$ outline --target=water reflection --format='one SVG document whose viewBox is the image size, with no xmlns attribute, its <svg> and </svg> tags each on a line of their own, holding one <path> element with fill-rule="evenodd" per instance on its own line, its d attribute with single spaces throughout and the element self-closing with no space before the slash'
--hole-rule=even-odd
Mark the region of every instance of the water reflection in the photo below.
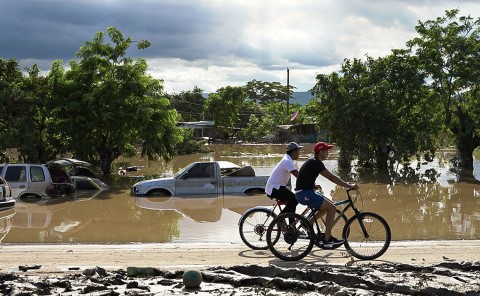
<svg viewBox="0 0 480 296">
<path fill-rule="evenodd" d="M 259 205 L 268 206 L 273 203 L 264 195 L 250 196 L 169 197 L 134 197 L 130 195 L 130 186 L 141 179 L 166 174 L 173 174 L 193 161 L 204 160 L 227 160 L 243 166 L 250 165 L 255 169 L 257 175 L 269 175 L 284 153 L 284 145 L 258 145 L 254 146 L 226 145 L 215 145 L 212 153 L 176 157 L 170 162 L 151 162 L 140 159 L 120 159 L 122 166 L 133 165 L 140 167 L 139 171 L 127 172 L 126 176 L 115 175 L 107 183 L 112 186 L 108 191 L 84 193 L 78 192 L 77 196 L 29 204 L 17 201 L 15 208 L 8 213 L 4 211 L 0 212 L 0 242 L 7 243 L 114 243 L 147 242 L 241 242 L 238 233 L 238 219 L 246 209 Z M 428 163 L 411 163 L 406 175 L 398 168 L 399 176 L 412 176 L 403 178 L 397 177 L 393 183 L 390 179 L 372 175 L 362 171 L 344 172 L 338 170 L 335 150 L 325 163 L 329 170 L 349 180 L 355 179 L 361 186 L 364 210 L 378 213 L 386 219 L 391 227 L 393 240 L 440 239 L 480 239 L 480 184 L 475 178 L 480 170 L 480 164 L 476 160 L 473 174 L 452 171 L 448 160 L 452 153 L 446 152 L 444 159 L 436 159 Z M 345 198 L 345 192 L 320 176 L 317 181 L 335 201 Z M 309 156 L 313 146 L 307 144 L 298 162 L 299 167 Z"/>
<path fill-rule="evenodd" d="M 0 243 L 1 243 L 12 227 L 13 223 L 12 224 L 12 219 L 13 217 L 16 213 L 14 209 L 8 209 L 10 210 L 6 210 L 0 211 Z"/>
<path fill-rule="evenodd" d="M 426 184 L 415 186 L 399 185 L 393 186 L 385 184 L 361 184 L 361 191 L 364 211 L 377 212 L 388 221 L 392 231 L 393 240 L 441 239 L 480 239 L 480 198 L 474 196 L 474 190 L 479 186 L 467 183 L 461 183 L 450 187 L 445 187 L 438 184 Z M 334 200 L 341 200 L 345 195 L 343 190 L 338 189 L 333 192 Z"/>
<path fill-rule="evenodd" d="M 217 222 L 221 220 L 222 213 L 226 210 L 239 214 L 243 213 L 250 208 L 258 205 L 267 206 L 272 205 L 272 201 L 263 194 L 256 196 L 249 196 L 238 194 L 240 195 L 230 195 L 222 196 L 214 195 L 208 196 L 204 195 L 198 196 L 147 197 L 132 197 L 136 205 L 145 209 L 165 211 L 171 210 L 175 211 L 196 222 Z"/>
</svg>

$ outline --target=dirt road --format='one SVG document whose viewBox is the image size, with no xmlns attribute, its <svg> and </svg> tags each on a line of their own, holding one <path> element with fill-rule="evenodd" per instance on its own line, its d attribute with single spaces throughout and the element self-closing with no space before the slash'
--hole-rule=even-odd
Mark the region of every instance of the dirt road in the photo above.
<svg viewBox="0 0 480 296">
<path fill-rule="evenodd" d="M 78 245 L 46 245 L 42 244 L 28 245 L 0 245 L 0 272 L 13 272 L 18 271 L 19 266 L 42 266 L 30 272 L 49 273 L 63 272 L 71 270 L 77 271 L 98 266 L 108 269 L 125 269 L 130 266 L 154 267 L 162 269 L 183 269 L 191 267 L 200 269 L 213 266 L 231 267 L 237 265 L 247 265 L 254 264 L 262 266 L 274 265 L 287 268 L 291 267 L 312 268 L 324 265 L 339 265 L 352 264 L 403 263 L 418 265 L 430 265 L 450 261 L 462 261 L 475 262 L 480 261 L 479 240 L 468 240 L 464 241 L 409 241 L 393 242 L 387 252 L 377 260 L 371 261 L 352 261 L 343 247 L 336 250 L 321 250 L 315 247 L 311 254 L 299 262 L 285 262 L 276 258 L 268 251 L 254 251 L 242 244 L 137 244 L 103 245 L 86 244 Z"/>
</svg>

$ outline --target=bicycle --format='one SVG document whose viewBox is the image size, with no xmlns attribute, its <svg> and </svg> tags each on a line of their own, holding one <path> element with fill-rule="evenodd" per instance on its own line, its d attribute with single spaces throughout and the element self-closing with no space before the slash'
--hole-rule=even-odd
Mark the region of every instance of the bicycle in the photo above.
<svg viewBox="0 0 480 296">
<path fill-rule="evenodd" d="M 239 233 L 242 240 L 248 247 L 254 250 L 268 250 L 268 245 L 265 238 L 268 227 L 273 220 L 281 213 L 283 205 L 286 205 L 286 202 L 275 200 L 273 207 L 270 208 L 262 206 L 253 207 L 248 210 L 240 217 L 238 225 L 239 225 Z M 334 226 L 331 233 L 335 236 L 341 236 L 343 228 L 348 219 L 344 212 L 337 209 L 337 215 L 334 222 Z M 305 217 L 310 214 L 310 209 L 306 208 L 301 215 Z M 322 221 L 320 227 L 324 225 L 323 217 L 321 217 Z M 315 243 L 319 247 L 324 247 L 319 243 Z M 324 233 L 324 227 L 319 230 Z M 276 209 L 280 209 L 277 215 Z"/>
<path fill-rule="evenodd" d="M 377 258 L 384 254 L 390 245 L 391 239 L 391 231 L 389 226 L 385 219 L 376 213 L 368 212 L 364 212 L 358 209 L 355 204 L 359 199 L 364 203 L 358 190 L 356 195 L 352 198 L 350 189 L 346 191 L 347 195 L 347 199 L 335 203 L 335 206 L 346 205 L 340 212 L 342 216 L 350 207 L 355 212 L 354 216 L 347 220 L 343 228 L 341 237 L 345 240 L 344 246 L 350 255 L 362 260 L 372 260 Z M 308 217 L 294 213 L 288 213 L 282 214 L 274 218 L 267 228 L 266 239 L 268 247 L 275 256 L 286 261 L 294 261 L 302 259 L 309 254 L 314 245 L 321 246 L 323 232 L 322 232 L 317 219 L 314 219 L 315 223 L 311 224 L 307 218 L 315 215 L 318 210 L 309 208 L 310 212 Z M 286 221 L 295 221 L 289 225 Z M 336 221 L 339 217 L 337 214 Z"/>
</svg>

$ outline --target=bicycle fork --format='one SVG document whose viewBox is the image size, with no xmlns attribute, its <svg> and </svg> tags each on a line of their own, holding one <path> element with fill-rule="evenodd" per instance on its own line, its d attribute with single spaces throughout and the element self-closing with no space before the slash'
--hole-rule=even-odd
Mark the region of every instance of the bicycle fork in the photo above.
<svg viewBox="0 0 480 296">
<path fill-rule="evenodd" d="M 355 210 L 355 216 L 359 223 L 361 229 L 363 233 L 365 240 L 369 239 L 369 235 L 365 226 L 363 222 L 363 216 L 361 212 L 356 209 Z"/>
</svg>

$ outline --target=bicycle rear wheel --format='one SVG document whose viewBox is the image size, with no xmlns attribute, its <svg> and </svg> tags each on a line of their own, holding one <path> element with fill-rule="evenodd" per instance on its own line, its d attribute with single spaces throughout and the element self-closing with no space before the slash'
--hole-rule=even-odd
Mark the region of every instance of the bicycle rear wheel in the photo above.
<svg viewBox="0 0 480 296">
<path fill-rule="evenodd" d="M 333 237 L 339 238 L 343 238 L 343 230 L 345 225 L 348 220 L 347 216 L 341 211 L 337 209 L 333 227 L 331 232 Z M 323 233 L 324 235 L 326 229 L 325 226 L 325 222 L 326 216 L 324 215 L 318 219 L 317 220 L 318 225 L 320 229 L 321 234 L 320 236 L 317 232 L 316 236 L 315 245 L 320 248 L 323 248 Z M 335 249 L 341 246 L 342 245 L 338 245 L 338 246 L 331 247 L 328 249 Z"/>
<path fill-rule="evenodd" d="M 345 241 L 344 245 L 348 252 L 353 256 L 359 259 L 366 260 L 372 260 L 377 258 L 384 254 L 390 245 L 391 239 L 391 231 L 387 222 L 379 214 L 368 212 L 364 212 L 350 218 L 347 222 L 343 230 L 343 237 Z"/>
<path fill-rule="evenodd" d="M 313 228 L 306 218 L 300 215 L 293 213 L 286 213 L 278 216 L 271 222 L 267 230 L 266 240 L 270 251 L 278 258 L 287 261 L 297 261 L 309 254 L 313 247 L 315 238 Z M 291 226 L 288 222 L 290 221 L 295 221 Z"/>
<path fill-rule="evenodd" d="M 266 240 L 266 235 L 267 229 L 272 220 L 278 215 L 270 209 L 264 208 L 256 208 L 258 209 L 253 209 L 246 213 L 242 216 L 239 222 L 239 233 L 242 240 L 248 247 L 254 250 L 264 250 L 269 249 Z"/>
</svg>

